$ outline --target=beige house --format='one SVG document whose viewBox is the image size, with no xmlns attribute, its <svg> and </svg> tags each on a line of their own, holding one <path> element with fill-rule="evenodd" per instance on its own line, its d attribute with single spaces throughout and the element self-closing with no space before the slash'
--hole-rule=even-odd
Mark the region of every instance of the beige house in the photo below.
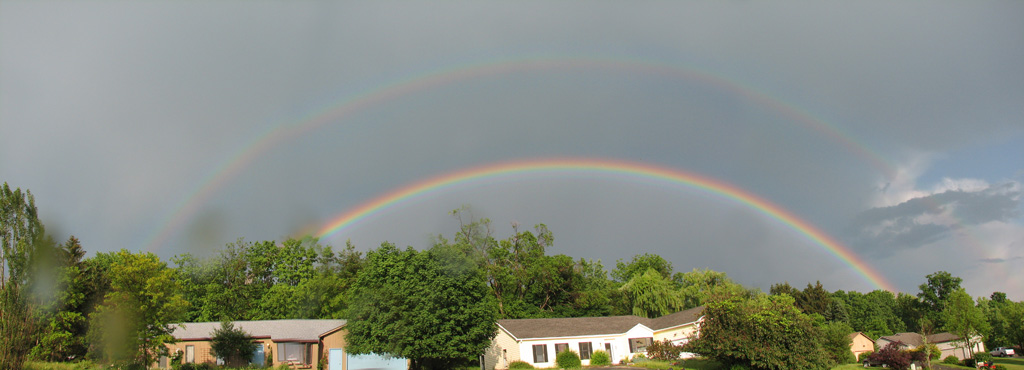
<svg viewBox="0 0 1024 370">
<path fill-rule="evenodd" d="M 347 365 L 344 357 L 345 338 L 345 320 L 270 320 L 266 321 L 233 321 L 234 327 L 243 330 L 251 336 L 256 347 L 256 352 L 250 362 L 256 364 L 269 364 L 273 367 L 284 363 L 295 369 L 314 369 L 322 358 L 332 364 L 332 369 L 345 370 Z M 182 353 L 182 363 L 217 363 L 221 361 L 212 354 L 211 341 L 214 331 L 220 328 L 221 322 L 204 322 L 202 323 L 186 323 L 172 325 L 172 335 L 178 342 L 168 345 L 170 354 Z M 156 365 L 160 368 L 170 368 L 169 360 L 163 356 Z M 330 359 L 332 355 L 339 358 Z"/>
<path fill-rule="evenodd" d="M 981 336 L 976 336 L 970 340 L 974 347 L 972 352 L 965 341 L 955 335 L 947 332 L 943 333 L 934 334 L 924 337 L 917 333 L 900 333 L 889 336 L 884 336 L 875 341 L 876 346 L 880 349 L 893 342 L 903 342 L 902 349 L 913 349 L 923 345 L 926 338 L 928 343 L 936 345 L 941 352 L 941 359 L 950 356 L 955 356 L 961 360 L 966 359 L 971 357 L 971 352 L 976 353 L 984 352 L 985 351 Z"/>
<path fill-rule="evenodd" d="M 861 332 L 856 332 L 849 335 L 851 342 L 851 350 L 856 360 L 861 361 L 861 354 L 875 351 L 875 343 L 868 336 Z"/>
<path fill-rule="evenodd" d="M 702 316 L 703 306 L 652 319 L 633 316 L 529 319 L 498 320 L 498 332 L 484 358 L 484 369 L 506 369 L 512 361 L 524 361 L 538 368 L 554 367 L 556 353 L 570 349 L 580 354 L 583 365 L 589 365 L 592 352 L 602 349 L 609 354 L 614 364 L 637 354 L 646 354 L 646 347 L 654 341 L 669 340 L 676 344 L 683 344 L 696 335 Z"/>
</svg>

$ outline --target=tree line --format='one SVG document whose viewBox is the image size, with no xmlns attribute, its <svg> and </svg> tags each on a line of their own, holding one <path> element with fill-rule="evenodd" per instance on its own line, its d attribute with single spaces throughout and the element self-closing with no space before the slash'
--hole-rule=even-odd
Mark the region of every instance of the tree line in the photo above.
<svg viewBox="0 0 1024 370">
<path fill-rule="evenodd" d="M 916 295 L 878 290 L 866 293 L 826 290 L 819 282 L 799 290 L 784 282 L 773 285 L 768 293 L 739 285 L 722 272 L 704 269 L 676 272 L 671 262 L 656 254 L 639 254 L 608 269 L 600 261 L 550 253 L 555 236 L 543 223 L 525 231 L 513 223 L 510 237 L 496 238 L 490 220 L 472 218 L 467 208 L 451 212 L 460 228 L 450 238 L 438 235 L 426 249 L 400 248 L 388 243 L 364 253 L 348 242 L 340 251 L 313 238 L 294 238 L 279 242 L 236 240 L 205 259 L 187 253 L 164 261 L 152 253 L 123 250 L 86 256 L 82 242 L 72 236 L 61 244 L 51 239 L 38 219 L 32 194 L 4 184 L 0 191 L 0 240 L 3 248 L 0 252 L 0 368 L 18 368 L 28 358 L 49 361 L 91 360 L 106 363 L 146 367 L 164 352 L 170 337 L 169 324 L 180 322 L 291 319 L 349 319 L 349 350 L 355 353 L 387 353 L 412 359 L 416 368 L 443 368 L 481 354 L 496 331 L 497 319 L 631 315 L 655 317 L 703 305 L 711 312 L 768 312 L 787 319 L 786 328 L 812 327 L 838 343 L 853 330 L 875 337 L 903 332 L 958 331 L 984 333 L 987 346 L 1024 345 L 1024 303 L 1011 301 L 1000 291 L 975 301 L 960 287 L 961 279 L 942 271 L 927 276 Z M 831 353 L 819 343 L 815 353 Z"/>
</svg>

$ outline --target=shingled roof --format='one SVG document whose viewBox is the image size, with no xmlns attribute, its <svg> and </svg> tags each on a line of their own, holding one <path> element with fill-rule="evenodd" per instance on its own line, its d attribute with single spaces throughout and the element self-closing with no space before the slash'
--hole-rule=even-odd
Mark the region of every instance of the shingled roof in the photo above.
<svg viewBox="0 0 1024 370">
<path fill-rule="evenodd" d="M 894 342 L 900 341 L 909 346 L 914 347 L 921 346 L 924 342 L 921 334 L 906 332 L 888 336 L 883 336 L 879 338 Z M 946 332 L 929 335 L 927 338 L 929 343 L 940 343 L 952 341 L 961 339 L 960 337 L 951 333 Z"/>
<path fill-rule="evenodd" d="M 345 325 L 347 320 L 266 320 L 264 321 L 236 321 L 232 322 L 235 328 L 239 328 L 255 338 L 268 338 L 275 341 L 289 341 L 312 342 L 318 341 L 321 336 L 331 332 Z M 208 340 L 212 338 L 213 332 L 221 326 L 221 322 L 202 322 L 198 323 L 184 323 L 171 325 L 173 337 L 179 340 Z"/>
<path fill-rule="evenodd" d="M 641 324 L 653 330 L 659 330 L 695 322 L 701 317 L 703 306 L 679 312 L 652 319 L 644 318 L 632 315 L 624 316 L 596 317 L 561 318 L 519 319 L 507 319 L 498 321 L 499 326 L 518 339 L 603 335 L 611 335 L 625 333 L 637 325 Z"/>
</svg>

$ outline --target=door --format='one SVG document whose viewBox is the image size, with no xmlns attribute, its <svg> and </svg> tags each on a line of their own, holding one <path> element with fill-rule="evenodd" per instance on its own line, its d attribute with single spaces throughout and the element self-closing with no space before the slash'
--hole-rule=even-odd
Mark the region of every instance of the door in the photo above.
<svg viewBox="0 0 1024 370">
<path fill-rule="evenodd" d="M 344 353 L 343 349 L 338 348 L 336 349 L 329 349 L 328 354 L 328 370 L 343 370 Z"/>
<path fill-rule="evenodd" d="M 265 356 L 263 344 L 256 344 L 254 348 L 255 348 L 250 364 L 254 364 L 258 366 L 263 366 L 265 363 Z"/>
<path fill-rule="evenodd" d="M 609 358 L 613 364 L 617 362 L 612 351 L 612 343 L 607 343 L 606 341 L 605 345 L 605 349 L 609 356 Z"/>
<path fill-rule="evenodd" d="M 408 370 L 407 360 L 404 358 L 398 358 L 374 354 L 362 355 L 355 355 L 349 354 L 347 357 L 347 370 Z"/>
</svg>

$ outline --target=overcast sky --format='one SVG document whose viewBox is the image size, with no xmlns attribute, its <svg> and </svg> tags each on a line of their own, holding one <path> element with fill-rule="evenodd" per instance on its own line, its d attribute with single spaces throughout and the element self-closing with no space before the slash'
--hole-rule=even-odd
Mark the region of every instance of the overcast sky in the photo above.
<svg viewBox="0 0 1024 370">
<path fill-rule="evenodd" d="M 567 157 L 632 161 L 717 179 L 772 202 L 827 233 L 872 266 L 899 290 L 915 293 L 927 274 L 943 269 L 961 277 L 973 297 L 1000 291 L 1024 300 L 1024 67 L 1024 2 L 628 2 L 403 3 L 377 2 L 22 2 L 0 1 L 0 180 L 32 192 L 46 228 L 61 240 L 75 234 L 90 253 L 123 249 L 151 251 L 165 258 L 184 253 L 209 254 L 235 239 L 278 240 L 319 228 L 346 211 L 408 185 L 459 170 L 506 161 Z M 459 225 L 447 212 L 468 204 L 476 216 L 491 218 L 497 238 L 508 237 L 513 221 L 527 227 L 543 222 L 555 233 L 553 252 L 603 261 L 606 267 L 644 251 L 664 256 L 681 272 L 703 267 L 723 271 L 742 284 L 764 289 L 783 280 L 799 287 L 819 279 L 828 290 L 874 290 L 850 265 L 783 223 L 744 204 L 681 185 L 599 173 L 564 175 L 547 173 L 468 184 L 403 201 L 322 242 L 339 247 L 349 238 L 361 251 L 386 241 L 425 249 L 436 234 L 451 236 Z"/>
</svg>

